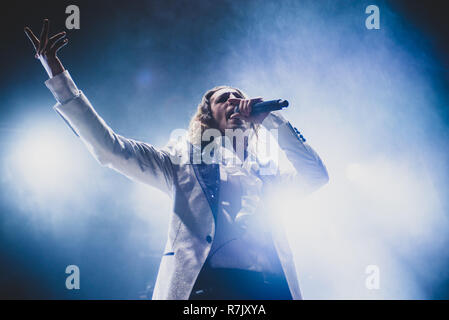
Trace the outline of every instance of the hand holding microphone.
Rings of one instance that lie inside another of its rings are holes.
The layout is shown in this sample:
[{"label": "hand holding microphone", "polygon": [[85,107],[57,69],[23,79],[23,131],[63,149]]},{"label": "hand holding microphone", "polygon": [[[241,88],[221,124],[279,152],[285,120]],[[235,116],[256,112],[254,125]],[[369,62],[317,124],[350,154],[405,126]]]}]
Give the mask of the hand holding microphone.
[{"label": "hand holding microphone", "polygon": [[278,99],[276,100],[263,101],[259,96],[258,98],[249,99],[245,99],[233,98],[228,99],[229,103],[236,105],[235,108],[235,112],[239,112],[245,117],[247,121],[258,123],[262,123],[266,116],[272,111],[279,110],[288,107],[289,104],[287,100]]}]

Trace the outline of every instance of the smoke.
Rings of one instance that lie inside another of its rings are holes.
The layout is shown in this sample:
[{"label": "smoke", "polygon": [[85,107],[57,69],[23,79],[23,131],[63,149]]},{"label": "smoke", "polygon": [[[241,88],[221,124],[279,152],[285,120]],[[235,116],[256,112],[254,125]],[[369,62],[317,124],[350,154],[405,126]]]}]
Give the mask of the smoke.
[{"label": "smoke", "polygon": [[[381,30],[366,30],[364,23],[364,3],[304,2],[286,1],[279,6],[273,3],[250,8],[244,35],[235,42],[223,66],[234,86],[243,88],[253,96],[288,99],[292,105],[285,113],[322,157],[330,175],[330,184],[308,198],[299,200],[286,189],[274,198],[273,209],[284,215],[285,223],[296,259],[298,272],[305,298],[324,299],[428,299],[432,293],[427,285],[445,288],[441,277],[436,276],[449,260],[443,251],[448,239],[447,201],[445,195],[448,186],[444,166],[447,160],[447,125],[439,115],[439,108],[445,107],[444,95],[432,80],[432,70],[438,67],[438,62],[432,60],[431,52],[421,51],[419,37],[386,5],[380,5]],[[364,272],[369,265],[379,266],[380,289],[370,290],[365,284],[368,275]]]},{"label": "smoke", "polygon": [[[380,1],[380,30],[367,30],[365,8],[372,3],[364,1],[225,1],[171,2],[148,1],[111,5],[100,2],[79,3],[83,20],[81,30],[69,35],[70,43],[61,54],[63,62],[98,112],[117,133],[162,147],[173,129],[186,127],[203,93],[215,85],[228,84],[242,89],[251,96],[288,99],[291,106],[283,113],[322,157],[330,176],[330,183],[307,198],[299,199],[288,190],[279,190],[279,195],[273,195],[273,210],[283,218],[294,256],[303,294],[306,299],[416,299],[445,297],[449,276],[446,271],[449,257],[445,250],[448,242],[447,199],[448,127],[441,110],[447,107],[447,99],[436,75],[441,67],[422,34],[387,3]],[[11,105],[8,118],[14,130],[2,135],[2,209],[3,238],[15,244],[3,251],[9,257],[20,251],[23,257],[18,263],[35,265],[33,272],[52,288],[62,287],[65,265],[80,265],[84,298],[137,298],[146,286],[153,286],[163,248],[171,203],[169,198],[153,188],[141,186],[96,163],[73,134],[50,108],[54,101],[39,95],[46,88],[29,85],[29,90],[10,90],[4,99]],[[370,264],[379,267],[380,289],[367,289],[367,268]],[[30,297],[72,297],[64,288],[46,292],[37,290]],[[62,279],[55,280],[54,270],[62,270]]]}]

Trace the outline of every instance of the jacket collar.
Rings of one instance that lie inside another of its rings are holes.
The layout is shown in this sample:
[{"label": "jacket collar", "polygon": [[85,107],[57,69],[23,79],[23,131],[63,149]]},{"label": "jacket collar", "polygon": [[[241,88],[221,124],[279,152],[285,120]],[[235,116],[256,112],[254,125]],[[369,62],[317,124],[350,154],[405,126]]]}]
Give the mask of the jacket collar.
[{"label": "jacket collar", "polygon": [[201,161],[194,161],[194,152],[200,152],[201,157],[201,153],[200,148],[188,142],[189,146],[189,157],[197,179],[200,184],[208,202],[215,220],[217,215],[219,202],[218,201],[219,196],[220,180],[220,176],[219,167],[218,163],[213,163],[209,164],[204,162],[200,157]]}]

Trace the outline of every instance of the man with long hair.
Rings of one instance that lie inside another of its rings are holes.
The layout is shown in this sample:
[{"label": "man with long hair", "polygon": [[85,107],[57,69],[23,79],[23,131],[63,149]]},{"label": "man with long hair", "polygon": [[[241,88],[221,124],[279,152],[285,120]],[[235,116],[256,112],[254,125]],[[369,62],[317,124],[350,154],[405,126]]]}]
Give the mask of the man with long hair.
[{"label": "man with long hair", "polygon": [[[174,207],[170,217],[168,236],[152,299],[302,299],[292,255],[282,230],[277,227],[278,218],[264,209],[263,196],[269,186],[279,184],[297,186],[298,193],[312,192],[328,182],[327,170],[319,157],[295,128],[278,112],[251,114],[252,106],[262,98],[249,99],[241,90],[227,86],[216,87],[206,92],[201,101],[184,138],[171,141],[166,147],[159,149],[149,144],[126,138],[115,133],[96,112],[86,97],[77,87],[57,56],[57,51],[67,43],[64,31],[48,38],[49,22],[45,19],[40,38],[36,37],[28,27],[25,32],[33,44],[38,58],[50,77],[45,83],[57,100],[54,109],[65,119],[99,162],[133,179],[156,187],[168,193],[174,201]],[[261,129],[276,130],[279,146],[284,152],[291,165],[284,169],[280,164],[272,167],[272,161],[261,161],[255,148],[250,147]]]}]

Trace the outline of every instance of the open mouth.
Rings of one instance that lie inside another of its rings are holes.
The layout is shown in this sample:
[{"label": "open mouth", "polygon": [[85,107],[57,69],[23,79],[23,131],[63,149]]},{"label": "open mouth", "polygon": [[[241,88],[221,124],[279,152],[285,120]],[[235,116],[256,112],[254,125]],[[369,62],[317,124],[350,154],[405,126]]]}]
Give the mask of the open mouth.
[{"label": "open mouth", "polygon": [[227,120],[234,120],[234,119],[242,121],[241,117],[243,116],[238,112],[235,112],[234,109],[231,109],[231,110],[227,112],[226,116]]},{"label": "open mouth", "polygon": [[241,118],[241,114],[239,113],[233,113],[229,116],[229,120],[231,120],[236,119],[241,121],[242,120]]}]

